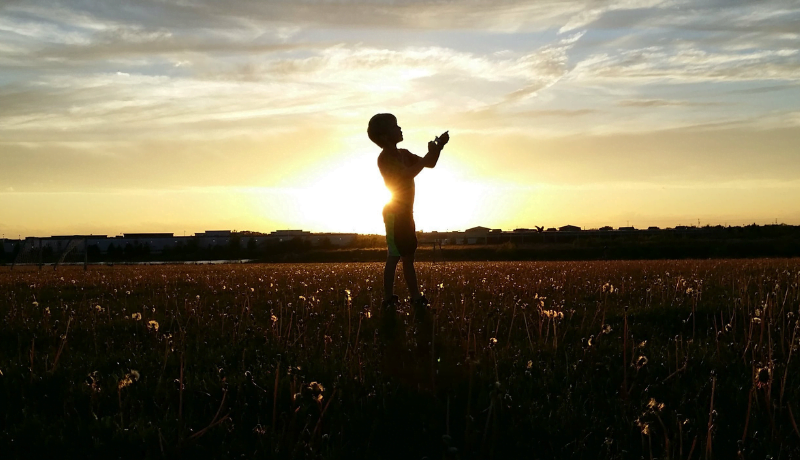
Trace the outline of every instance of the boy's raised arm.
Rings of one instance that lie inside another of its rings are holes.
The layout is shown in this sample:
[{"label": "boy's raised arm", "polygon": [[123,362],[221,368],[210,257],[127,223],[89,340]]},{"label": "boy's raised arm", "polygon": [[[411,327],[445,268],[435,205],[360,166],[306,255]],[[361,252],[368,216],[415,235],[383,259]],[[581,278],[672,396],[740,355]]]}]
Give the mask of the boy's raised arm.
[{"label": "boy's raised arm", "polygon": [[437,137],[437,141],[432,141],[428,143],[428,153],[418,161],[404,170],[402,174],[406,176],[415,177],[420,173],[422,169],[426,167],[430,168],[434,168],[438,161],[441,152],[444,146],[449,140],[449,135],[447,131],[442,136]]},{"label": "boy's raised arm", "polygon": [[404,168],[400,173],[402,175],[408,177],[416,177],[421,171],[425,167],[433,168],[438,160],[440,151],[439,147],[430,148],[431,141],[429,144],[429,152],[423,157],[414,156],[420,159],[413,164]]}]

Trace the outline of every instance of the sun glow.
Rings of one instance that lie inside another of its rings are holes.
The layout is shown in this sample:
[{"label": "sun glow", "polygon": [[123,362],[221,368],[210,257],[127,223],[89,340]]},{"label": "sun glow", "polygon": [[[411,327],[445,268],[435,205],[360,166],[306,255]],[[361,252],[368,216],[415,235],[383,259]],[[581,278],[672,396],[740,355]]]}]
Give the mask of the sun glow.
[{"label": "sun glow", "polygon": [[360,155],[339,168],[322,170],[310,175],[311,180],[302,180],[307,184],[297,189],[298,220],[305,228],[315,231],[350,232],[367,233],[383,233],[384,229],[381,216],[382,208],[390,200],[391,195],[383,184],[374,155]]},{"label": "sun glow", "polygon": [[[356,155],[337,168],[324,167],[295,181],[296,186],[291,194],[291,219],[304,229],[315,231],[350,232],[384,234],[385,230],[382,218],[382,208],[391,198],[390,192],[386,189],[376,164],[376,154],[372,153]],[[467,180],[465,175],[450,158],[440,162],[435,169],[425,169],[416,177],[415,222],[418,230],[431,231],[462,230],[482,223],[477,221],[487,208],[497,208],[496,195],[488,185]]]}]

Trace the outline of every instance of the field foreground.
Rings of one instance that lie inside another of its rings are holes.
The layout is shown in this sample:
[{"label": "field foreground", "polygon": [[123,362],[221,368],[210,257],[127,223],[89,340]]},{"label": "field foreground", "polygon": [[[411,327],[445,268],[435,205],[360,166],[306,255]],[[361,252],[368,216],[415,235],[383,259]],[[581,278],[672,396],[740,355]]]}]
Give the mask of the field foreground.
[{"label": "field foreground", "polygon": [[364,458],[701,459],[800,459],[800,366],[798,324],[800,260],[756,260],[575,262],[417,263],[418,277],[434,308],[431,316],[417,319],[406,301],[401,308],[399,337],[389,341],[381,326],[382,263],[115,267],[0,270],[0,450],[5,458],[35,458],[49,455],[106,458]]}]

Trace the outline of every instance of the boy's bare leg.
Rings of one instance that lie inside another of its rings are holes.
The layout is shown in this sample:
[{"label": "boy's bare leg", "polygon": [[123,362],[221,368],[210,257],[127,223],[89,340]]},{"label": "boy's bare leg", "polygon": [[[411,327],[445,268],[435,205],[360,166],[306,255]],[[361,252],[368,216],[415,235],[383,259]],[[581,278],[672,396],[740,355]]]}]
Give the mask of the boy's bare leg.
[{"label": "boy's bare leg", "polygon": [[393,286],[395,278],[397,264],[401,258],[398,256],[388,256],[385,267],[384,276],[384,300],[391,300],[393,295]]},{"label": "boy's bare leg", "polygon": [[417,279],[414,267],[414,259],[413,255],[411,256],[403,257],[403,271],[411,298],[413,301],[421,297],[419,290]]}]

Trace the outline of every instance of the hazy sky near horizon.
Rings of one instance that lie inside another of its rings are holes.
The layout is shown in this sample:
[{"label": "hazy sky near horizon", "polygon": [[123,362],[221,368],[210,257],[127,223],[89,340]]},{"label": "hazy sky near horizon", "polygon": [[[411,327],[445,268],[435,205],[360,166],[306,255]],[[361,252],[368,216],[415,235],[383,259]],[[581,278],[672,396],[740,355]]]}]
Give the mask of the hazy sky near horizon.
[{"label": "hazy sky near horizon", "polygon": [[800,5],[797,1],[521,0],[424,1],[34,0],[0,2],[0,232],[7,236],[151,231],[176,233],[218,229],[269,231],[282,228],[383,233],[380,209],[388,197],[375,163],[379,150],[366,136],[367,119],[379,112],[395,113],[407,139],[399,145],[424,156],[427,141],[448,129],[452,137],[435,170],[425,170],[417,177],[416,228],[424,230],[454,230],[479,225],[505,229],[572,224],[587,227],[697,224],[800,223]]}]

